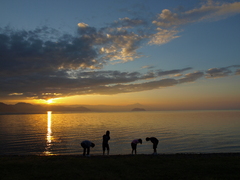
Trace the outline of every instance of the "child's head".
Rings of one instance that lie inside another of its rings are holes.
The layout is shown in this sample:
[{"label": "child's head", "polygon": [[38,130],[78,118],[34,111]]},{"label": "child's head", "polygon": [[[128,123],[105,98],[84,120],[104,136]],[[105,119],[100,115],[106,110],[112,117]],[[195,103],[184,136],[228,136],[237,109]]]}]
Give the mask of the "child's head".
[{"label": "child's head", "polygon": [[142,139],[138,139],[139,143],[143,144],[142,143]]},{"label": "child's head", "polygon": [[146,141],[149,141],[151,139],[148,137],[147,136]]},{"label": "child's head", "polygon": [[106,131],[106,135],[110,135],[110,131]]},{"label": "child's head", "polygon": [[92,148],[96,146],[95,145],[94,143],[91,143],[91,146]]}]

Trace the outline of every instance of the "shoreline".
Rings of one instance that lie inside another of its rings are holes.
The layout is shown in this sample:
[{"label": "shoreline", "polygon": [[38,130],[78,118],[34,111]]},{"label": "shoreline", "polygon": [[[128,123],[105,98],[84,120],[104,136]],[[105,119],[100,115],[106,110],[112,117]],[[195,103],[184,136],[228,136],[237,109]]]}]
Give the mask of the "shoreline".
[{"label": "shoreline", "polygon": [[[91,154],[90,152],[90,157],[122,157],[127,156],[125,157],[134,156],[194,156],[198,155],[207,156],[240,156],[240,152],[226,152],[228,153],[222,152],[224,153],[167,153],[149,154],[135,154],[115,154],[109,155]],[[19,155],[15,154],[11,155],[4,154],[0,155],[0,157],[29,157],[33,156],[38,157],[86,157],[88,156],[84,156],[80,153],[78,154],[71,154],[67,155],[61,154],[52,154],[48,155],[40,154],[39,155],[37,154]]]}]

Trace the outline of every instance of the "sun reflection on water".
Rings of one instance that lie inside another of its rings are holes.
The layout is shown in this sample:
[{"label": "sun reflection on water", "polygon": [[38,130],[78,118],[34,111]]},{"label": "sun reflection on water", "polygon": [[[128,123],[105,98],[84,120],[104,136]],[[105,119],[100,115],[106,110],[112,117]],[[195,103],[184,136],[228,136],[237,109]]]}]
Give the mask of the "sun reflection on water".
[{"label": "sun reflection on water", "polygon": [[47,126],[48,124],[47,128],[46,141],[46,145],[44,153],[46,155],[53,155],[52,151],[51,153],[52,141],[53,139],[51,126],[52,122],[51,119],[52,111],[47,111],[47,117],[48,121]]}]

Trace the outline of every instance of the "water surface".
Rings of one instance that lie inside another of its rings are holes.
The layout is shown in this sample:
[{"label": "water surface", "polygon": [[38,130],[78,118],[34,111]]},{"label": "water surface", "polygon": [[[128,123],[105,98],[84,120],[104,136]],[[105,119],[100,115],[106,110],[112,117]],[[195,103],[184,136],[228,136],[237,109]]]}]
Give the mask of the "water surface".
[{"label": "water surface", "polygon": [[110,132],[111,139],[109,142],[111,150],[109,154],[131,154],[131,148],[130,144],[133,139],[142,138],[144,143],[139,145],[137,149],[139,154],[149,154],[153,152],[151,142],[146,142],[144,138],[153,136],[159,138],[158,153],[221,153],[240,152],[240,111],[167,111],[159,112],[125,112],[91,113],[61,113],[49,112],[45,114],[4,115],[0,115],[0,155],[27,155],[31,154],[38,155],[73,155],[82,154],[80,142],[84,140],[90,140],[96,144],[95,148],[91,149],[91,154],[97,155],[102,154],[101,145],[103,135],[108,129]]}]

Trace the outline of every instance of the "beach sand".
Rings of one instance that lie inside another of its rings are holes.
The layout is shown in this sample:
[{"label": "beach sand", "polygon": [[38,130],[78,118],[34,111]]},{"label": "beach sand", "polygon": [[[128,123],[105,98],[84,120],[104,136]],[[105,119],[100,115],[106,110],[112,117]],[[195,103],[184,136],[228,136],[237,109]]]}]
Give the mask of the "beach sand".
[{"label": "beach sand", "polygon": [[65,179],[113,179],[172,179],[228,179],[226,180],[240,179],[240,153],[225,153],[217,154],[169,154],[147,155],[122,155],[96,156],[84,157],[80,155],[56,156],[36,156],[32,155],[26,156],[0,156],[0,179],[2,180],[15,179],[13,180],[22,179],[26,180],[31,179],[35,180],[42,179],[56,179],[58,180]]}]

